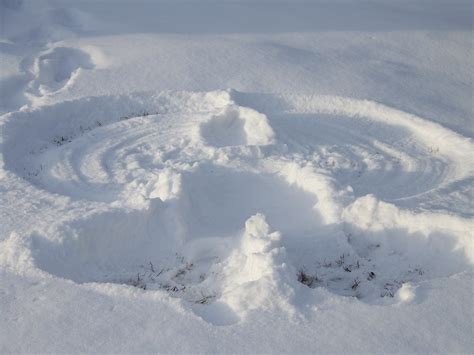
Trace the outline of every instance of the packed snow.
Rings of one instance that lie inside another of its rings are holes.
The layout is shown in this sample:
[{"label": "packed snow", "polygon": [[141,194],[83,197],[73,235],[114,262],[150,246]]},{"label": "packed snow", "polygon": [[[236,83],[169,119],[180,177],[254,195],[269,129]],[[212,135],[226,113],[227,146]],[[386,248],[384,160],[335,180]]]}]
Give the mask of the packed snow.
[{"label": "packed snow", "polygon": [[68,1],[0,0],[0,352],[111,352],[238,353],[473,352],[474,168],[472,1],[401,1],[162,1],[98,0]]}]

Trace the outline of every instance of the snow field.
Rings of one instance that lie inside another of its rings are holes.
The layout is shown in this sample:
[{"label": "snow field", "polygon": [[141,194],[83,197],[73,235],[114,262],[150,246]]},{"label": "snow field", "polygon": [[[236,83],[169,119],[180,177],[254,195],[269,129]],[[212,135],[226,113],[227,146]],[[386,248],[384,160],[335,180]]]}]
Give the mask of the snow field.
[{"label": "snow field", "polygon": [[0,0],[0,353],[56,352],[281,353],[470,353],[474,347],[472,339],[473,301],[472,293],[474,177],[472,107],[472,2],[464,0],[400,1],[258,1]]}]

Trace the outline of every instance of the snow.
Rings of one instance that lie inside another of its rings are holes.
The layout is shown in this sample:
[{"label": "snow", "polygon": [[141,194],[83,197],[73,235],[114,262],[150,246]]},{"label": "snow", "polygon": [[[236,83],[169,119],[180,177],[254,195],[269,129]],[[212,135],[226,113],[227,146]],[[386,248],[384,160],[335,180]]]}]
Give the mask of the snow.
[{"label": "snow", "polygon": [[237,352],[241,353],[356,352],[473,352],[473,266],[474,128],[472,122],[472,3],[468,1],[228,1],[42,1],[0,0],[0,352]]}]

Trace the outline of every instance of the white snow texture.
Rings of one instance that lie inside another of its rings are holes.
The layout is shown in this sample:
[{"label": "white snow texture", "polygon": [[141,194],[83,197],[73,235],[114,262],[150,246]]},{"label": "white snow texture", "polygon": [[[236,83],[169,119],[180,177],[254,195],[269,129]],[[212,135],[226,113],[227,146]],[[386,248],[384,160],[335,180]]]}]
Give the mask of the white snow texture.
[{"label": "white snow texture", "polygon": [[46,352],[287,353],[473,352],[473,243],[474,149],[472,117],[472,4],[468,1],[296,1],[79,1],[0,0],[0,353]]}]

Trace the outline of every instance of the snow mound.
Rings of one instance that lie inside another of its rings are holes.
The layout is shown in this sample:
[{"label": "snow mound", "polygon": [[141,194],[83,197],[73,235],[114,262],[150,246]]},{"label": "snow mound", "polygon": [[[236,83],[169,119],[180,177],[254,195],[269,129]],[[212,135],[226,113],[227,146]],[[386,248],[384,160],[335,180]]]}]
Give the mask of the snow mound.
[{"label": "snow mound", "polygon": [[245,230],[241,239],[240,244],[227,260],[223,269],[225,277],[223,284],[221,301],[225,302],[238,314],[244,314],[255,309],[262,309],[267,310],[275,307],[288,308],[288,302],[293,295],[292,289],[287,283],[288,267],[285,263],[285,248],[280,246],[281,236],[280,232],[271,232],[270,227],[267,223],[264,215],[256,214],[247,220],[245,224]]},{"label": "snow mound", "polygon": [[[180,298],[195,314],[211,324],[233,325],[253,313],[277,308],[291,316],[326,292],[357,298],[369,304],[416,302],[416,286],[427,280],[448,277],[471,267],[474,260],[467,235],[473,227],[469,218],[453,217],[443,212],[445,205],[469,206],[455,191],[473,179],[474,164],[468,153],[474,148],[471,140],[415,116],[373,102],[335,97],[275,96],[219,91],[211,92],[189,92],[139,93],[127,96],[95,97],[12,113],[1,117],[2,175],[43,193],[64,195],[72,212],[47,228],[36,230],[30,235],[31,243],[17,243],[17,236],[6,242],[15,246],[14,254],[26,255],[35,269],[79,283],[114,283],[137,287],[152,292],[167,292],[170,296]],[[59,73],[45,73],[45,82],[68,81],[69,70]],[[440,212],[425,213],[418,207],[437,201]],[[5,254],[3,264],[16,268],[13,258]],[[467,206],[464,214],[473,214]]]},{"label": "snow mound", "polygon": [[225,112],[219,115],[213,117],[208,121],[201,125],[201,134],[209,144],[217,147],[245,145],[267,145],[273,143],[274,134],[272,129],[269,125],[266,116],[254,110],[244,107],[238,107],[232,106],[227,108]]}]

